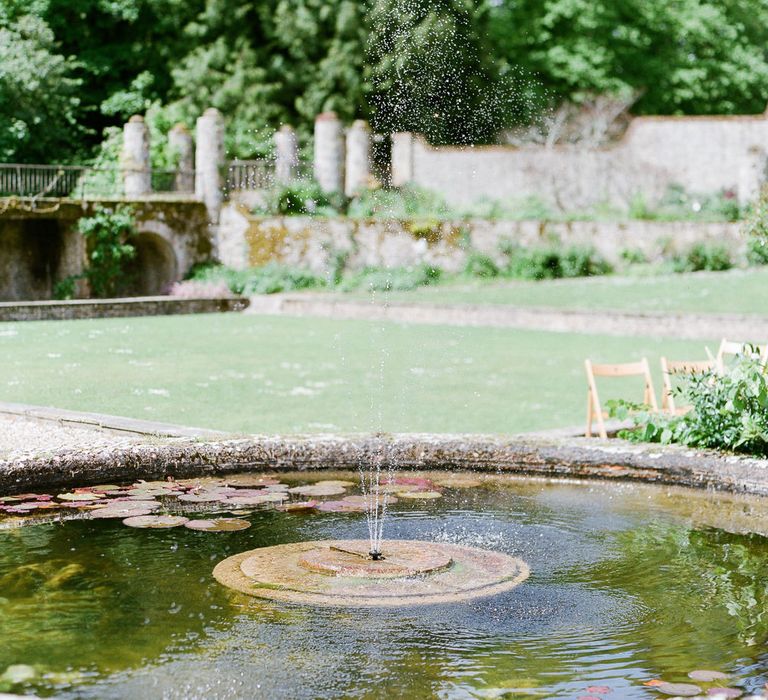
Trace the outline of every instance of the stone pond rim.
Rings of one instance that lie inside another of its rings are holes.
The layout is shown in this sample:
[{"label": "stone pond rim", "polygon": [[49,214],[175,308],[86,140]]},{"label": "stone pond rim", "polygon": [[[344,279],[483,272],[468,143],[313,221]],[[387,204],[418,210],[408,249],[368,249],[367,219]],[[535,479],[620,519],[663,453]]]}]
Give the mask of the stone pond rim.
[{"label": "stone pond rim", "polygon": [[287,470],[310,471],[357,469],[360,463],[384,454],[398,465],[399,470],[467,470],[530,476],[631,481],[701,488],[768,496],[768,460],[675,446],[631,443],[617,439],[601,440],[568,436],[530,435],[502,436],[467,434],[365,434],[359,435],[250,436],[246,438],[206,440],[181,439],[109,449],[76,449],[50,454],[0,460],[0,492],[6,494],[140,479],[153,480],[172,476],[178,478],[252,471]]},{"label": "stone pond rim", "polygon": [[244,552],[225,559],[214,568],[213,575],[223,586],[253,597],[281,602],[319,606],[390,607],[456,603],[495,595],[512,590],[528,578],[531,570],[524,561],[503,553],[454,544],[409,540],[387,540],[383,546],[384,560],[374,561],[367,556],[368,540],[320,540],[270,546]]}]

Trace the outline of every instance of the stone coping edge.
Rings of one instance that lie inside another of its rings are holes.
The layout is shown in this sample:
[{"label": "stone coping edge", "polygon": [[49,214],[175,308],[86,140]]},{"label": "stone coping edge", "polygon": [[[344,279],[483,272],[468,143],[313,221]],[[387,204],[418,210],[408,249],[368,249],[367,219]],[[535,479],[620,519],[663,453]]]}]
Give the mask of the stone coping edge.
[{"label": "stone coping edge", "polygon": [[59,301],[30,301],[0,302],[0,322],[47,320],[64,320],[191,314],[242,311],[248,307],[250,302],[247,298],[233,297],[207,298],[189,298],[165,296],[116,298],[108,299],[86,299]]},{"label": "stone coping edge", "polygon": [[75,411],[50,407],[6,402],[0,402],[0,415],[12,415],[38,421],[51,421],[62,425],[111,432],[119,434],[129,434],[160,438],[220,439],[229,435],[225,432],[130,418],[97,413]]},{"label": "stone coping edge", "polygon": [[565,309],[550,307],[528,307],[499,304],[472,304],[417,302],[375,302],[357,299],[338,298],[306,292],[251,297],[250,313],[276,315],[322,317],[343,320],[380,320],[407,323],[530,329],[554,332],[583,332],[609,335],[667,337],[703,340],[711,340],[723,337],[768,338],[768,316],[741,314],[645,311],[641,312],[594,309]]},{"label": "stone coping edge", "polygon": [[248,471],[353,469],[383,455],[404,470],[460,469],[531,476],[648,482],[768,496],[768,461],[675,446],[639,445],[616,439],[604,441],[592,438],[503,437],[483,435],[419,434],[367,434],[359,435],[262,436],[206,442],[189,440],[131,446],[117,449],[79,450],[0,462],[0,493],[12,493],[129,480],[178,478]]}]

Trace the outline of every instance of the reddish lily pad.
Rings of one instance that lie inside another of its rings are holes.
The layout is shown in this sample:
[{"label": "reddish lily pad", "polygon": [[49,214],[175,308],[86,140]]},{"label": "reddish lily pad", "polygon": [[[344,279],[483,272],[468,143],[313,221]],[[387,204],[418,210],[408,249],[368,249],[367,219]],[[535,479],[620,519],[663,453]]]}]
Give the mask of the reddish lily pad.
[{"label": "reddish lily pad", "polygon": [[116,518],[123,519],[134,516],[142,516],[149,515],[154,511],[159,508],[161,504],[154,502],[137,502],[129,504],[125,503],[119,504],[110,504],[93,511],[89,517],[96,519],[103,519]]},{"label": "reddish lily pad", "polygon": [[673,683],[663,682],[660,684],[655,686],[658,691],[666,695],[688,697],[699,695],[703,690],[697,685],[685,683]]},{"label": "reddish lily pad", "polygon": [[186,517],[170,515],[145,515],[143,516],[133,516],[123,520],[124,525],[135,528],[158,529],[164,529],[182,526],[190,520]]},{"label": "reddish lily pad", "polygon": [[193,530],[209,532],[229,532],[243,530],[250,527],[251,523],[247,520],[235,518],[219,518],[217,519],[205,519],[191,520],[185,523],[185,527]]},{"label": "reddish lily pad", "polygon": [[596,695],[603,695],[612,693],[612,687],[606,686],[594,685],[596,686],[590,686],[586,688],[586,692]]},{"label": "reddish lily pad", "polygon": [[707,670],[695,670],[688,673],[688,677],[694,680],[707,683],[719,680],[725,680],[729,678],[728,675],[719,671]]}]

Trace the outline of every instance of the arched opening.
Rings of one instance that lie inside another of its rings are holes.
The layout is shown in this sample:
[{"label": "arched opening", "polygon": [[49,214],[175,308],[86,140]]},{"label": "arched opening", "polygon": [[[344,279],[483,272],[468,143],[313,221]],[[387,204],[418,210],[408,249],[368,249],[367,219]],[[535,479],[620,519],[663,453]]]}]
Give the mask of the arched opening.
[{"label": "arched opening", "polygon": [[175,254],[170,244],[162,237],[152,233],[143,232],[136,235],[131,241],[136,249],[136,255],[126,267],[126,280],[120,292],[125,296],[153,296],[167,293],[168,289],[177,278],[178,265]]},{"label": "arched opening", "polygon": [[60,279],[63,245],[63,235],[57,219],[13,219],[4,221],[0,226],[0,300],[6,301],[29,300],[43,300],[52,298],[54,284]]}]

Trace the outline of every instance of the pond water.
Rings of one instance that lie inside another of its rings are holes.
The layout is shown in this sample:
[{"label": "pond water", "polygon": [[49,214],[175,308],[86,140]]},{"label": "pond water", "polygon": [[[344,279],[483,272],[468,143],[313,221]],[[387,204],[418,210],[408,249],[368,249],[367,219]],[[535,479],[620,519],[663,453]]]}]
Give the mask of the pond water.
[{"label": "pond water", "polygon": [[[465,603],[388,609],[314,608],[256,600],[226,589],[210,576],[216,562],[252,548],[311,539],[358,539],[367,536],[364,513],[283,512],[268,503],[237,515],[252,523],[248,529],[230,532],[200,532],[181,527],[164,530],[129,529],[118,519],[72,520],[0,529],[0,672],[12,665],[31,665],[35,677],[0,680],[0,690],[69,698],[249,698],[386,697],[453,698],[539,697],[556,698],[604,697],[648,698],[660,695],[647,681],[693,682],[686,675],[695,668],[722,671],[732,676],[723,683],[754,692],[768,681],[768,538],[768,509],[759,500],[649,486],[528,480],[494,476],[475,488],[441,487],[442,497],[429,500],[403,498],[390,507],[384,538],[422,539],[498,550],[527,561],[531,578],[509,593]],[[306,475],[278,475],[290,485],[308,482]],[[334,473],[313,479],[351,478],[355,475]]]}]

